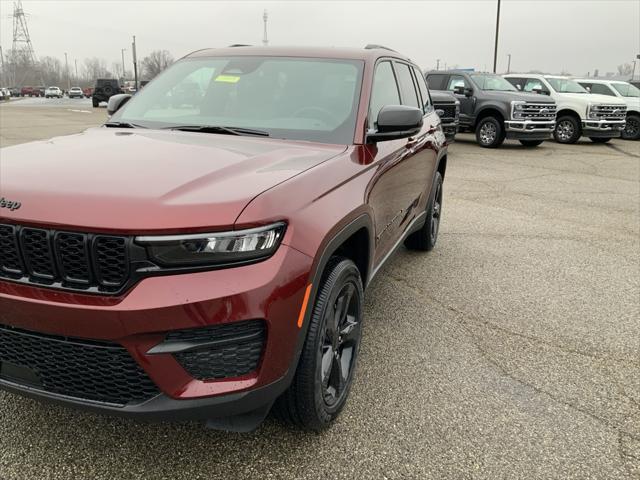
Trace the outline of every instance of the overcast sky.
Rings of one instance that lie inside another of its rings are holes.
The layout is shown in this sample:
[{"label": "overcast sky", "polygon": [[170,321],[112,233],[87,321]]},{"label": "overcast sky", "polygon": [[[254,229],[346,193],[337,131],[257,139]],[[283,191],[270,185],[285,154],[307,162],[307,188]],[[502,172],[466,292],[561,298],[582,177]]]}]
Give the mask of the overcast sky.
[{"label": "overcast sky", "polygon": [[[264,1],[110,0],[22,0],[36,56],[54,56],[64,60],[64,52],[68,52],[70,62],[94,56],[106,58],[108,67],[121,59],[120,48],[127,48],[126,59],[129,70],[131,37],[136,34],[139,58],[156,49],[168,49],[176,58],[198,49],[240,43],[261,44],[263,28],[262,14],[265,7],[269,12],[268,32],[270,45],[363,46],[368,43],[377,43],[389,46],[409,56],[423,68],[434,67],[438,58],[444,64],[490,70],[492,65],[497,0],[333,1]],[[502,0],[498,71],[506,71],[508,53],[512,54],[511,71],[524,71],[535,69],[556,73],[563,70],[580,76],[597,68],[601,74],[616,71],[617,65],[632,61],[640,51],[640,0]],[[0,0],[0,44],[5,51],[11,48],[13,0]]]}]

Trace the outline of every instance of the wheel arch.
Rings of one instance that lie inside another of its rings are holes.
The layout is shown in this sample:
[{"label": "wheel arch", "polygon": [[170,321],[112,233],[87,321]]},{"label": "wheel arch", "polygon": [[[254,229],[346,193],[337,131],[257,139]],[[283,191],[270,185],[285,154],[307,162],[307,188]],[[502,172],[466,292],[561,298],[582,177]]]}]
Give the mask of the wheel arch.
[{"label": "wheel arch", "polygon": [[499,106],[491,104],[484,107],[480,109],[478,113],[474,125],[474,129],[481,120],[487,117],[492,116],[496,117],[503,125],[506,117],[506,115]]}]

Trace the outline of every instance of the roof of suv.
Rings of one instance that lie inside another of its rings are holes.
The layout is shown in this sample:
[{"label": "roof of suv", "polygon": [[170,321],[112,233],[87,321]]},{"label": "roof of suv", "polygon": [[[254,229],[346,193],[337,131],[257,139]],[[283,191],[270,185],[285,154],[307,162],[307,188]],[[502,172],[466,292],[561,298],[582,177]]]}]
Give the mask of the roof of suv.
[{"label": "roof of suv", "polygon": [[392,57],[404,60],[408,62],[413,63],[409,58],[397,52],[383,47],[377,48],[362,48],[322,47],[275,47],[253,46],[239,46],[235,47],[212,48],[195,51],[182,58],[212,57],[219,56],[270,56],[293,57],[322,58],[345,59],[373,61],[381,57]]}]

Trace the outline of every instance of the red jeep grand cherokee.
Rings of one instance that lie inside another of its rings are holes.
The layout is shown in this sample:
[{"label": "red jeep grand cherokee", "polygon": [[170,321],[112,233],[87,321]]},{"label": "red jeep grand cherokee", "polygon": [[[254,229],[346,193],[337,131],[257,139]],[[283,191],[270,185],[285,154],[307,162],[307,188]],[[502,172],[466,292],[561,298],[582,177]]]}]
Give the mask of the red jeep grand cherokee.
[{"label": "red jeep grand cherokee", "polygon": [[446,165],[445,138],[419,68],[405,57],[389,49],[373,46],[362,49],[333,49],[242,47],[201,50],[178,61],[132,98],[122,95],[110,99],[110,111],[117,110],[108,123],[80,134],[6,148],[0,152],[0,387],[9,391],[79,407],[140,418],[203,419],[212,427],[239,431],[257,427],[273,405],[278,415],[304,428],[318,430],[330,424],[344,406],[353,379],[361,336],[364,288],[399,245],[429,251],[436,242],[442,202],[442,186]]}]

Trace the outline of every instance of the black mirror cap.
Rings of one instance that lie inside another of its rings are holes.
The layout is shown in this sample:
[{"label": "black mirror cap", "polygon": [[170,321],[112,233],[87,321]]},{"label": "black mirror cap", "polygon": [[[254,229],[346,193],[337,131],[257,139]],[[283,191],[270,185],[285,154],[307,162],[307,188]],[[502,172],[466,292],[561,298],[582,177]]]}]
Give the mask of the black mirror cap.
[{"label": "black mirror cap", "polygon": [[387,105],[380,110],[377,120],[377,131],[372,132],[367,135],[367,142],[373,142],[397,139],[409,137],[419,133],[423,124],[423,113],[421,109],[414,107],[398,105]]},{"label": "black mirror cap", "polygon": [[453,91],[455,94],[464,95],[465,93],[465,87],[461,85],[459,85],[454,87]]},{"label": "black mirror cap", "polygon": [[107,109],[107,113],[110,117],[114,114],[131,99],[132,96],[129,94],[118,94],[110,97],[108,101]]}]

